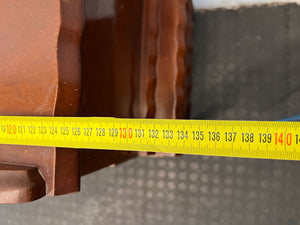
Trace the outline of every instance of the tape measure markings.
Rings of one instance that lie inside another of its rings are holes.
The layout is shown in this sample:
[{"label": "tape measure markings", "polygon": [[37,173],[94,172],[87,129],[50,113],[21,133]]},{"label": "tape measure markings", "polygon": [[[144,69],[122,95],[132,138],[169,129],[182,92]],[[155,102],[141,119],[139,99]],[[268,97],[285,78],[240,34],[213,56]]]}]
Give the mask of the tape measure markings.
[{"label": "tape measure markings", "polygon": [[259,158],[287,159],[294,160],[300,160],[300,147],[299,122],[238,121],[214,121],[192,120],[170,120],[148,119],[127,119],[105,118],[89,117],[91,118],[73,117],[10,117],[0,116],[0,143],[5,144],[31,145],[65,147],[122,150],[145,151],[188,154]]}]

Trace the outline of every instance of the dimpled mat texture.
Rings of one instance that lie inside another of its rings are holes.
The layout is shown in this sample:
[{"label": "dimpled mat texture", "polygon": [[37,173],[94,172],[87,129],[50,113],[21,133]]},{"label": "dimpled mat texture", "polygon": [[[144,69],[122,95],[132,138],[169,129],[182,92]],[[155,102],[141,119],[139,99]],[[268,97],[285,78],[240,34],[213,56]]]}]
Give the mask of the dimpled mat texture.
[{"label": "dimpled mat texture", "polygon": [[[227,225],[254,224],[294,225],[300,223],[300,181],[298,177],[300,173],[300,162],[193,156],[185,156],[173,158],[137,158],[115,167],[110,167],[86,176],[82,178],[82,189],[81,193],[55,197],[47,197],[32,203],[16,205],[0,205],[0,224],[7,225],[55,225],[78,224],[92,225],[96,224],[111,225],[155,225],[160,224],[169,225]],[[274,120],[300,114],[300,80],[299,76],[300,66],[300,8],[295,5],[245,8],[236,11],[230,10],[220,10],[195,13],[193,70],[192,79],[192,99],[191,118],[204,119],[235,119]]]}]

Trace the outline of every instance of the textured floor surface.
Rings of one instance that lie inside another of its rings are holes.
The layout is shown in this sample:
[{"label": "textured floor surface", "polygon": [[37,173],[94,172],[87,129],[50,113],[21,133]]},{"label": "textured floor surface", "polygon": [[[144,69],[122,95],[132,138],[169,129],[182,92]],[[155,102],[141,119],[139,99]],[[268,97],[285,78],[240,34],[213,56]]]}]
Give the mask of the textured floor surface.
[{"label": "textured floor surface", "polygon": [[[258,224],[291,225],[300,224],[300,178],[300,162],[193,156],[184,156],[175,158],[137,158],[116,167],[107,168],[82,178],[82,189],[80,193],[52,198],[48,197],[32,203],[19,205],[0,205],[0,225],[35,225],[39,224],[48,225],[84,224],[123,225],[157,224],[188,225],[222,225]],[[203,119],[249,119],[274,120],[300,114],[300,105],[298,101],[300,94],[299,62],[300,54],[300,8],[296,6],[244,9],[237,11],[213,11],[205,13],[196,13],[195,18],[192,105],[191,117]]]}]

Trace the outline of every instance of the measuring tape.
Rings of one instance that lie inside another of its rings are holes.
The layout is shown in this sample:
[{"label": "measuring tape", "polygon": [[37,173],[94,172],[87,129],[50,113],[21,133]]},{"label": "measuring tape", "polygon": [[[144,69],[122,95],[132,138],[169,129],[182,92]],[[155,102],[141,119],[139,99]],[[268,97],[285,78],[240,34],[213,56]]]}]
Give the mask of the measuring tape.
[{"label": "measuring tape", "polygon": [[22,117],[0,116],[0,143],[5,144],[47,146],[78,148],[119,150],[143,151],[203,155],[273,159],[300,160],[300,127],[298,122],[241,121],[185,120],[149,119],[125,119],[90,117]]}]

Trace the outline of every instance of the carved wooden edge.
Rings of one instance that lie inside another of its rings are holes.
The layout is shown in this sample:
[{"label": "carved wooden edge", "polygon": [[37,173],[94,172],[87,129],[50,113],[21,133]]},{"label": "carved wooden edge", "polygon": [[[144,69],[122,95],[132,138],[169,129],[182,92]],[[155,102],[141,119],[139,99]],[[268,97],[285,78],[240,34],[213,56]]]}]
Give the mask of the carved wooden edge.
[{"label": "carved wooden edge", "polygon": [[176,119],[176,80],[178,71],[177,64],[177,53],[178,45],[177,28],[179,20],[178,9],[178,0],[173,0],[171,5],[169,0],[161,0],[159,3],[159,13],[158,20],[159,28],[157,49],[158,47],[158,53],[156,67],[156,77],[155,100],[155,104],[156,108],[155,113],[155,118]]},{"label": "carved wooden edge", "polygon": [[81,97],[81,64],[80,49],[84,23],[83,0],[69,1],[60,0],[60,24],[57,43],[57,56],[58,78],[58,89],[55,108],[55,116],[74,116],[78,115]]},{"label": "carved wooden edge", "polygon": [[157,50],[158,32],[159,0],[144,0],[143,11],[142,26],[141,49],[141,56],[140,77],[141,75],[140,83],[139,98],[134,100],[138,102],[139,108],[139,112],[134,117],[149,118],[153,118],[155,114],[155,107],[154,96],[155,98],[154,92],[156,84],[156,74]]},{"label": "carved wooden edge", "polygon": [[177,74],[175,87],[176,91],[176,110],[175,114],[178,119],[184,118],[184,109],[185,91],[185,85],[184,85],[187,74],[185,61],[187,53],[187,42],[186,37],[188,21],[187,12],[186,10],[187,0],[177,0],[179,1],[179,5],[178,9],[179,19],[177,27]]},{"label": "carved wooden edge", "polygon": [[142,39],[141,43],[141,58],[139,94],[139,113],[135,114],[134,117],[151,118],[184,118],[188,115],[189,101],[191,64],[192,38],[192,18],[193,8],[191,0],[176,0],[171,3],[166,0],[144,0],[143,7]]},{"label": "carved wooden edge", "polygon": [[[1,45],[0,50],[4,53],[0,56],[2,64],[0,68],[1,76],[0,115],[47,116],[62,115],[66,116],[76,115],[79,105],[81,84],[80,55],[80,42],[83,25],[83,13],[82,0],[76,1],[65,1],[61,0],[48,2],[47,4],[38,4],[33,0],[19,0],[21,1],[8,3],[4,1],[0,3],[0,13],[5,19],[1,20],[1,29],[5,35],[2,41],[8,45]],[[79,190],[80,168],[80,152],[76,150],[68,150],[72,154],[66,154],[64,150],[51,147],[44,147],[1,145],[0,150],[0,162],[37,167],[46,181],[46,194],[51,195],[64,194]],[[24,10],[28,12],[24,14]]]},{"label": "carved wooden edge", "polygon": [[[166,118],[171,119],[184,118],[188,115],[189,103],[191,61],[192,9],[192,4],[191,0],[175,0],[171,2],[168,0],[117,0],[115,6],[116,15],[114,28],[115,32],[114,37],[114,70],[113,74],[114,80],[114,100],[115,112],[114,116],[119,117],[154,118]],[[148,153],[140,152],[139,155],[148,155],[153,153]]]},{"label": "carved wooden edge", "polygon": [[114,60],[114,68],[115,116],[120,117],[154,118],[186,118],[188,111],[189,101],[191,64],[190,66],[192,23],[192,4],[191,0],[175,0],[171,2],[167,0],[135,0],[134,2],[126,0],[118,0],[115,5],[116,13],[115,23]]},{"label": "carved wooden edge", "polygon": [[36,167],[30,167],[17,165],[7,164],[0,163],[0,203],[24,203],[36,200],[46,195],[46,186],[45,181],[41,175]]},{"label": "carved wooden edge", "polygon": [[191,37],[191,24],[192,4],[190,0],[178,0],[172,1],[172,5],[168,0],[162,0],[160,3],[160,15],[158,45],[157,74],[157,83],[155,92],[156,118],[184,118],[188,115],[184,115],[184,103],[187,98],[189,90],[186,89],[189,88],[188,83],[190,69],[188,71],[187,59],[191,53],[191,49],[188,49],[189,41]]},{"label": "carved wooden edge", "polygon": [[190,108],[191,102],[190,98],[191,88],[191,84],[192,64],[192,58],[193,42],[192,38],[193,26],[193,4],[191,0],[188,0],[186,6],[186,14],[187,18],[186,35],[185,34],[186,42],[186,52],[185,59],[186,73],[184,83],[184,92],[185,90],[184,96],[185,94],[184,100],[183,113],[184,117],[188,117],[190,113]]},{"label": "carved wooden edge", "polygon": [[[190,99],[190,83],[191,65],[192,43],[192,22],[193,6],[191,0],[176,0],[171,3],[166,0],[157,1],[155,10],[154,3],[150,0],[144,1],[144,10],[141,57],[142,57],[141,68],[141,81],[140,98],[140,117],[148,117],[176,119],[181,118],[185,118],[189,115]],[[173,156],[177,154],[169,154],[145,152],[139,152],[139,156],[150,156],[154,157],[169,156]],[[150,23],[156,30],[149,31]],[[149,76],[149,71],[154,71],[154,76]],[[146,14],[152,14],[151,21]],[[153,34],[155,34],[156,40],[151,40],[154,39]],[[152,3],[152,8],[148,6]],[[143,57],[149,60],[144,60]],[[154,103],[151,102],[154,98]],[[151,60],[155,61],[153,64]]]},{"label": "carved wooden edge", "polygon": [[[60,12],[61,22],[59,30],[57,48],[58,74],[58,89],[55,110],[55,116],[74,116],[78,115],[81,97],[81,60],[80,49],[84,23],[84,9],[83,0],[69,1],[60,0]],[[49,193],[49,195],[58,195],[80,191],[80,150],[75,149],[55,148],[55,168],[53,180],[54,184],[54,188]]]}]

